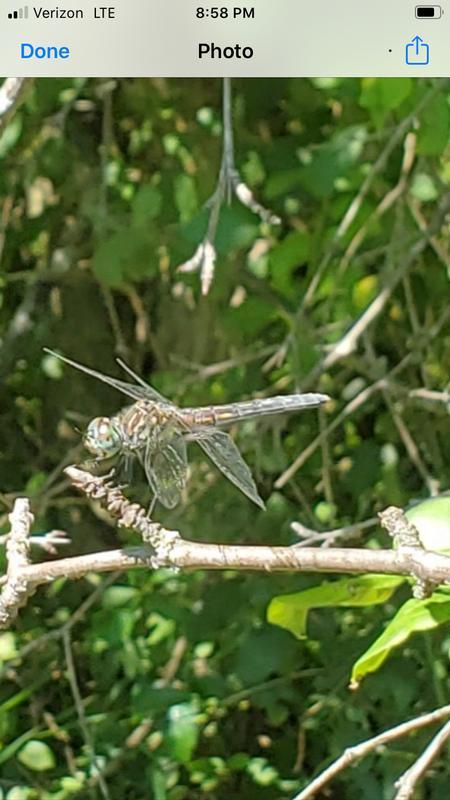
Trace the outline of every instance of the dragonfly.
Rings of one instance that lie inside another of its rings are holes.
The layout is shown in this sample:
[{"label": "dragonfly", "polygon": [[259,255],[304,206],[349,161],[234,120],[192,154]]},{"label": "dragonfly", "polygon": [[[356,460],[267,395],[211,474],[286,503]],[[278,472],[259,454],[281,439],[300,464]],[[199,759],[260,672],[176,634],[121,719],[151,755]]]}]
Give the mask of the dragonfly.
[{"label": "dragonfly", "polygon": [[187,483],[188,468],[187,447],[188,442],[196,442],[227,479],[260,508],[265,509],[250,469],[230,435],[221,428],[243,421],[264,416],[319,407],[330,399],[327,395],[316,393],[291,394],[218,405],[195,407],[178,407],[147,383],[121,360],[117,359],[118,364],[135,382],[129,383],[99,372],[44,347],[46,352],[73,367],[109,385],[134,401],[111,417],[96,417],[88,424],[82,442],[97,463],[117,456],[125,461],[125,470],[136,459],[141,463],[155,502],[159,501],[166,509],[172,509],[180,502]]}]

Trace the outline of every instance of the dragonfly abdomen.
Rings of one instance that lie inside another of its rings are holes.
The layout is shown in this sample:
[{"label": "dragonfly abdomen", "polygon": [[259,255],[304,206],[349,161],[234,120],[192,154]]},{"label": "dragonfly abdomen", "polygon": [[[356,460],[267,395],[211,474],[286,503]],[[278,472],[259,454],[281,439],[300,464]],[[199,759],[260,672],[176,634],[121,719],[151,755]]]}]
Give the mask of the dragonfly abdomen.
[{"label": "dragonfly abdomen", "polygon": [[215,425],[214,426],[231,424],[235,422],[257,417],[302,410],[320,406],[330,398],[326,395],[315,393],[306,393],[258,399],[236,403],[206,407],[181,409],[180,413],[188,425],[201,426]]}]

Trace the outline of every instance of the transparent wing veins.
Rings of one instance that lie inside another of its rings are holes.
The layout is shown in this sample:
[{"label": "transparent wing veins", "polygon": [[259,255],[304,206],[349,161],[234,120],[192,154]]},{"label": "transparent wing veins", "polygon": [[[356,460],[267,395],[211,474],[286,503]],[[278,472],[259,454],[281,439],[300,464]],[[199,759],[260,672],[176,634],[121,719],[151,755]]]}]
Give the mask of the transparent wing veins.
[{"label": "transparent wing veins", "polygon": [[265,508],[264,502],[260,496],[250,470],[229,434],[221,430],[206,428],[199,428],[188,436],[190,440],[196,441],[221,472],[250,499],[261,508]]},{"label": "transparent wing veins", "polygon": [[181,435],[173,438],[171,442],[156,450],[148,444],[144,456],[144,469],[149,484],[157,499],[168,509],[174,508],[180,500],[183,491],[186,485],[187,469],[188,465],[187,460],[186,445]]}]

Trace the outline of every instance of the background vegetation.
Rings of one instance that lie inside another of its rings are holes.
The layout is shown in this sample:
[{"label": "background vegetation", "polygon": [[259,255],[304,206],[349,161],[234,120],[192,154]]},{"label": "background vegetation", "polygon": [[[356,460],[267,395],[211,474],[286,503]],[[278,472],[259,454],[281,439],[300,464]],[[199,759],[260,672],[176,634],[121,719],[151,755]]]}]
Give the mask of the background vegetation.
[{"label": "background vegetation", "polygon": [[[61,468],[82,458],[79,432],[93,416],[117,411],[124,401],[111,389],[43,354],[46,345],[97,369],[118,376],[117,354],[179,405],[204,405],[309,388],[326,392],[333,398],[326,410],[244,425],[233,433],[257,480],[268,511],[258,510],[193,449],[189,490],[183,506],[170,513],[158,508],[159,519],[189,539],[286,545],[296,541],[293,520],[320,532],[367,520],[389,504],[403,506],[448,488],[450,432],[446,402],[450,361],[448,221],[450,168],[448,83],[407,79],[247,80],[233,83],[236,165],[257,198],[282,218],[281,226],[267,226],[237,201],[222,209],[217,239],[217,271],[209,296],[201,298],[198,276],[177,274],[176,267],[192,255],[206,230],[208,211],[202,206],[214,189],[221,158],[221,83],[217,80],[38,80],[0,135],[1,380],[0,477],[3,532],[15,496],[32,497],[36,533],[62,528],[72,539],[64,554],[108,549],[125,540],[105,515],[70,489]],[[347,687],[352,666],[409,594],[404,587],[383,606],[312,611],[303,641],[265,621],[272,596],[318,585],[322,576],[147,573],[142,571],[106,579],[93,576],[76,583],[61,581],[37,592],[12,631],[0,634],[2,681],[0,688],[0,794],[9,800],[91,797],[168,800],[289,798],[344,747],[447,700],[450,638],[444,626],[430,636],[418,634],[352,693]],[[392,798],[394,781],[425,744],[425,733],[364,761],[333,784],[332,798]],[[450,780],[448,762],[438,762],[424,798],[441,798]],[[374,526],[352,539],[368,547],[387,546],[387,538]],[[298,471],[284,472],[308,448]],[[145,485],[137,481],[133,491],[145,502]],[[80,725],[79,704],[84,708],[88,729]],[[106,788],[99,786],[98,768],[103,768]]]}]

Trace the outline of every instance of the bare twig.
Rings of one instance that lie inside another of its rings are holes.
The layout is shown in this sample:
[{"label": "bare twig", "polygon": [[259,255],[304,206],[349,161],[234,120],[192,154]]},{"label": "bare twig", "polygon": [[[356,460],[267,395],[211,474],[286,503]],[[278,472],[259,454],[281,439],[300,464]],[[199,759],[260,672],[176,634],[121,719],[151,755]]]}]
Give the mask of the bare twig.
[{"label": "bare twig", "polygon": [[93,767],[98,775],[98,783],[104,800],[110,800],[110,795],[104,778],[101,772],[101,765],[99,765],[95,750],[94,744],[90,729],[87,721],[79,688],[73,656],[71,642],[70,630],[66,628],[63,634],[63,639],[64,649],[68,678],[79,722],[88,752],[91,763],[91,767]]},{"label": "bare twig", "polygon": [[315,383],[322,373],[353,353],[359,345],[360,340],[370,326],[381,314],[397,286],[428,245],[429,236],[440,228],[444,219],[450,208],[450,192],[443,196],[429,225],[426,234],[412,246],[407,254],[393,272],[389,271],[385,276],[385,282],[377,296],[373,299],[361,315],[351,326],[345,334],[319,362],[301,382],[302,391],[308,386]]},{"label": "bare twig", "polygon": [[[326,272],[334,257],[338,253],[342,241],[356,217],[371,189],[376,178],[385,168],[393,152],[435,96],[448,85],[448,80],[437,82],[421,99],[414,110],[398,123],[364,180],[361,186],[348,207],[328,247],[314,272],[309,285],[295,316],[293,328],[290,330],[267,366],[267,371],[274,366],[281,366],[293,341],[293,333],[306,310],[312,305],[318,288]],[[438,230],[431,231],[425,220],[422,230],[428,241]]]},{"label": "bare twig", "polygon": [[375,517],[361,522],[323,532],[319,532],[305,526],[297,521],[291,524],[291,528],[302,540],[296,547],[305,547],[309,545],[321,542],[321,547],[330,547],[337,539],[346,539],[346,540],[360,536],[361,531],[375,526],[379,524],[379,519]]},{"label": "bare twig", "polygon": [[447,80],[434,85],[427,94],[423,96],[413,111],[399,122],[377,158],[374,162],[371,169],[365,178],[358,192],[353,199],[343,217],[330,245],[313,277],[303,300],[302,307],[311,305],[318,286],[340,243],[355,219],[376,178],[384,169],[392,153],[402,140],[405,135],[433,98],[447,85]]},{"label": "bare twig", "polygon": [[450,407],[450,392],[448,391],[438,392],[440,391],[435,391],[424,388],[414,389],[409,391],[409,397],[418,399],[423,400],[427,402],[434,403],[442,403]]},{"label": "bare twig", "polygon": [[314,371],[319,374],[355,351],[362,335],[368,327],[380,314],[400,281],[427,246],[428,238],[432,231],[438,230],[450,208],[450,192],[443,197],[437,209],[433,219],[430,223],[423,238],[413,246],[394,272],[386,276],[385,284],[379,293],[365,310],[359,319],[355,322],[344,336],[332,349]]},{"label": "bare twig", "polygon": [[[339,774],[374,751],[404,736],[408,735],[428,726],[442,721],[450,716],[450,705],[447,705],[432,712],[403,723],[357,745],[347,748],[341,756],[337,759],[318,776],[304,789],[292,799],[294,800],[309,800],[315,796]],[[402,800],[406,800],[406,795]],[[397,796],[396,800],[401,799]]]},{"label": "bare twig", "polygon": [[6,666],[10,662],[18,662],[23,660],[29,656],[34,651],[47,645],[48,641],[62,639],[66,631],[71,632],[73,628],[84,616],[87,612],[98,600],[102,595],[108,586],[112,585],[119,576],[121,572],[117,571],[108,575],[103,582],[94,589],[64,623],[60,626],[47,632],[27,643],[16,653],[9,659],[5,660],[3,667],[0,670],[0,681],[9,667]]},{"label": "bare twig", "polygon": [[[414,558],[418,556],[420,559],[420,553],[424,551],[418,529],[406,517],[402,509],[392,506],[379,513],[380,524],[387,530],[399,552],[407,555],[412,554]],[[436,587],[436,583],[417,574],[413,571],[412,575],[416,580],[413,590],[414,596],[420,599],[430,596]]]},{"label": "bare twig", "polygon": [[6,577],[0,598],[0,628],[8,626],[18,613],[19,608],[25,604],[33,589],[24,574],[30,562],[30,531],[33,520],[28,499],[19,497],[15,502],[13,510],[9,516],[11,528],[6,545],[7,568]]},{"label": "bare twig", "polygon": [[29,85],[31,85],[33,79],[29,78],[6,78],[0,89],[0,133],[6,125],[11,116],[24,98],[25,93]]},{"label": "bare twig", "polygon": [[[146,545],[33,564],[24,563],[20,573],[20,584],[25,590],[23,597],[27,597],[38,585],[49,583],[59,577],[70,579],[80,578],[90,572],[108,572],[131,569],[171,567],[185,569],[226,569],[286,572],[330,572],[359,574],[376,573],[410,576],[423,582],[450,583],[450,557],[420,548],[400,548],[396,550],[382,550],[343,548],[330,549],[312,548],[209,544],[184,540],[176,532],[167,530],[148,519],[145,509],[129,501],[118,488],[111,485],[106,478],[97,477],[72,466],[65,470],[73,483],[89,497],[99,500],[118,521],[121,526],[138,530],[144,538]],[[8,614],[3,621],[5,626],[12,617]]]},{"label": "bare twig", "polygon": [[202,294],[207,295],[213,281],[217,254],[215,246],[215,241],[221,209],[224,200],[231,201],[233,193],[240,202],[261,218],[262,221],[271,224],[279,224],[281,220],[275,215],[256,201],[250,189],[243,181],[235,165],[231,93],[231,82],[230,78],[224,78],[223,87],[223,144],[222,159],[216,189],[206,205],[211,209],[206,233],[204,238],[197,248],[192,257],[178,267],[178,272],[185,273],[200,272]]},{"label": "bare twig", "polygon": [[[348,402],[342,410],[329,424],[326,428],[322,429],[318,436],[303,450],[275,481],[275,488],[282,488],[294,475],[312,455],[321,444],[323,436],[327,436],[340,426],[348,417],[352,415],[371,398],[373,394],[381,390],[386,384],[386,378],[382,378],[371,385],[366,387]],[[407,355],[401,365],[397,365],[394,372],[398,373],[411,359]]]},{"label": "bare twig", "polygon": [[[57,547],[69,544],[71,541],[66,532],[58,530],[54,530],[47,533],[40,535],[31,536],[29,540],[30,546],[38,548],[52,555],[57,555]],[[0,536],[0,546],[8,542],[9,534]]]},{"label": "bare twig", "polygon": [[179,668],[183,658],[188,648],[188,640],[184,635],[178,637],[175,642],[169,659],[163,668],[161,677],[158,682],[158,686],[167,686],[172,683]]},{"label": "bare twig", "polygon": [[395,785],[398,790],[394,800],[411,800],[418,783],[425,775],[442,748],[450,738],[450,721],[448,721],[433,739],[428,746],[417,760],[400,778]]},{"label": "bare twig", "polygon": [[404,421],[401,413],[392,399],[388,387],[381,392],[384,400],[407,452],[411,462],[415,467],[428,490],[430,496],[436,496],[439,492],[440,486],[439,481],[430,474],[427,467],[422,458],[419,448]]},{"label": "bare twig", "polygon": [[88,498],[101,501],[103,506],[117,519],[119,526],[135,530],[140,533],[144,542],[154,549],[154,568],[165,564],[170,557],[170,551],[173,545],[180,537],[177,532],[167,530],[157,523],[152,522],[148,515],[146,510],[136,503],[131,503],[123,494],[120,488],[116,486],[109,476],[103,477],[94,476],[89,472],[73,467],[67,467],[65,472],[74,485],[81,491],[86,494]]},{"label": "bare twig", "polygon": [[373,222],[380,219],[398,200],[405,191],[408,185],[408,178],[414,163],[417,137],[416,134],[410,131],[406,135],[404,142],[404,153],[399,178],[397,184],[387,192],[373,212],[360,227],[351,240],[339,265],[338,270],[338,274],[343,274],[355,256]]},{"label": "bare twig", "polygon": [[[346,405],[336,418],[331,421],[328,427],[303,450],[277,479],[275,483],[275,488],[282,488],[302,466],[320,445],[322,436],[327,435],[338,427],[349,415],[353,413],[371,397],[374,392],[384,389],[389,385],[390,380],[394,378],[407,366],[413,361],[413,354],[410,352],[391,370],[389,374],[364,389]],[[431,342],[440,332],[450,317],[450,308],[446,307],[440,318],[426,333],[426,339]],[[313,374],[313,370],[297,389],[304,390]]]},{"label": "bare twig", "polygon": [[447,273],[450,277],[450,257],[444,246],[440,242],[436,235],[428,235],[427,224],[426,219],[422,213],[419,202],[413,199],[410,199],[408,206],[417,225],[421,232],[426,234],[430,244],[436,254],[445,267],[446,267]]}]

